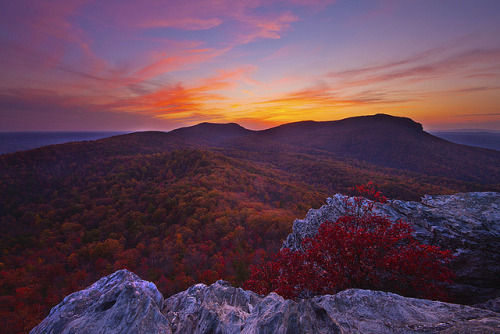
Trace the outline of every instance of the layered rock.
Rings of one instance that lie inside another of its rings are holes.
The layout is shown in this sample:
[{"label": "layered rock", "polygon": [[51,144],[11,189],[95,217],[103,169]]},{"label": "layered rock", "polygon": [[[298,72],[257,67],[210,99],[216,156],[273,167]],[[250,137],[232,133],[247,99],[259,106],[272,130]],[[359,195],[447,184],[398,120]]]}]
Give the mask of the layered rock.
[{"label": "layered rock", "polygon": [[[420,202],[410,202],[398,200],[390,200],[384,204],[375,204],[374,213],[387,216],[393,221],[401,219],[412,224],[415,231],[415,237],[421,242],[452,250],[457,259],[453,261],[452,266],[457,275],[456,283],[451,289],[455,300],[462,303],[472,304],[484,302],[492,298],[500,296],[500,287],[498,277],[500,277],[500,193],[492,192],[483,193],[465,193],[453,195],[431,196],[425,196]],[[333,221],[346,213],[345,202],[351,200],[346,196],[337,194],[327,200],[327,204],[318,209],[310,209],[305,219],[297,219],[293,225],[293,231],[284,242],[283,248],[300,249],[302,240],[315,235],[320,225],[326,221]]]},{"label": "layered rock", "polygon": [[209,286],[197,284],[185,291],[164,300],[154,284],[145,281],[126,270],[122,270],[100,280],[88,288],[70,295],[52,310],[47,318],[38,326],[31,333],[184,333],[261,333],[478,333],[494,333],[500,331],[500,314],[492,311],[461,305],[403,297],[392,293],[354,289],[347,290],[334,295],[327,295],[299,301],[286,300],[274,293],[264,297],[243,289],[231,287],[227,282],[219,281]]},{"label": "layered rock", "polygon": [[248,333],[341,333],[340,328],[336,322],[330,318],[324,309],[319,305],[306,300],[298,303],[290,300],[285,300],[273,292],[264,298],[252,292],[233,287],[228,283],[221,280],[209,286],[198,284],[185,291],[166,299],[164,314],[170,321],[174,333]]},{"label": "layered rock", "polygon": [[210,286],[203,284],[198,284],[191,287],[185,291],[166,299],[164,313],[170,323],[173,332],[180,333],[240,333],[245,324],[247,319],[255,307],[261,300],[260,296],[250,291],[245,291],[239,288],[232,287],[229,283],[222,281],[218,281]]},{"label": "layered rock", "polygon": [[474,333],[500,333],[500,314],[472,307],[422,299],[409,298],[386,292],[355,289],[348,289],[332,296],[328,295],[314,298],[312,300],[324,308],[330,317],[336,320],[345,333]]}]

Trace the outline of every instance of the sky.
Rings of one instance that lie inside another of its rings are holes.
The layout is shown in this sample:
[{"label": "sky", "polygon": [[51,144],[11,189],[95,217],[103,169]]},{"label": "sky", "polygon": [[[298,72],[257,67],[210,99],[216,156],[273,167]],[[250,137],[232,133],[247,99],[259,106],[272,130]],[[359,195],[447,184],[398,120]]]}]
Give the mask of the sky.
[{"label": "sky", "polygon": [[0,131],[134,131],[155,130],[166,131],[203,122],[227,123],[235,122],[249,129],[263,129],[286,123],[305,120],[325,121],[379,113],[408,117],[423,124],[425,130],[468,129],[500,130],[500,1],[496,0],[336,0],[93,0],[0,0]]}]

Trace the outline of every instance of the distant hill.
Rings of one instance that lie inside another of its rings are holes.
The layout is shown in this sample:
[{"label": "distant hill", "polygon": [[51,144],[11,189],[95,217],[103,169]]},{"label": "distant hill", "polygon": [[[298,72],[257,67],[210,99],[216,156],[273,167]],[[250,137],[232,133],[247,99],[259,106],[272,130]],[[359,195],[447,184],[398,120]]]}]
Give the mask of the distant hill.
[{"label": "distant hill", "polygon": [[0,132],[0,155],[6,153],[10,153],[37,148],[44,146],[70,142],[95,140],[125,133],[123,132]]},{"label": "distant hill", "polygon": [[455,130],[453,131],[435,131],[429,132],[432,134],[443,139],[456,143],[472,146],[486,148],[495,150],[500,151],[500,132],[478,131],[473,131]]},{"label": "distant hill", "polygon": [[249,130],[235,123],[222,124],[208,123],[202,123],[194,126],[181,128],[171,131],[168,135],[175,137],[183,138],[189,141],[198,140],[196,141],[205,142],[209,145],[217,145],[225,141],[246,136],[247,135],[255,133],[256,131]]},{"label": "distant hill", "polygon": [[[260,153],[270,152],[283,153],[302,153],[344,159],[352,159],[369,163],[378,166],[461,180],[486,184],[500,184],[500,152],[453,143],[434,136],[424,131],[422,125],[408,118],[398,117],[382,114],[371,116],[354,117],[338,121],[322,122],[305,121],[287,124],[262,131],[251,131],[243,129],[235,124],[221,125],[206,124],[174,131],[168,134],[173,137],[184,138],[190,141],[203,139],[205,143],[218,147]],[[232,134],[223,137],[220,133]],[[196,135],[197,129],[202,131]]]},{"label": "distant hill", "polygon": [[80,142],[44,147],[35,152],[18,152],[15,159],[36,155],[40,159],[76,161],[97,156],[102,157],[162,153],[183,149],[214,149],[234,157],[242,158],[256,162],[264,162],[276,165],[282,164],[279,160],[288,160],[292,154],[304,154],[311,158],[353,164],[366,164],[365,169],[391,168],[382,172],[392,174],[396,171],[415,173],[432,177],[437,177],[496,186],[500,186],[500,151],[475,147],[453,143],[425,132],[420,124],[408,118],[377,114],[378,115],[355,117],[337,121],[321,122],[307,121],[291,123],[260,131],[248,130],[235,123],[224,124],[204,123],[167,132],[139,132],[111,137],[89,142]]}]

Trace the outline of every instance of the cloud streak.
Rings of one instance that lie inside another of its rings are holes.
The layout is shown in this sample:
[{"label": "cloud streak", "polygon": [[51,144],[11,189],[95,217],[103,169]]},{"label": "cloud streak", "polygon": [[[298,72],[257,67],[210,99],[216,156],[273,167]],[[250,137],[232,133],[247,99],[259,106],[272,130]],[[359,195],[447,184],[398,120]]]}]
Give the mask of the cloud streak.
[{"label": "cloud streak", "polygon": [[500,65],[500,49],[477,49],[463,51],[447,56],[442,56],[443,50],[432,50],[404,59],[379,65],[364,67],[338,72],[330,72],[329,77],[340,81],[345,85],[353,86],[366,85],[377,83],[385,83],[395,81],[413,82],[462,73],[465,75],[472,75],[491,74],[490,67],[498,68]]}]

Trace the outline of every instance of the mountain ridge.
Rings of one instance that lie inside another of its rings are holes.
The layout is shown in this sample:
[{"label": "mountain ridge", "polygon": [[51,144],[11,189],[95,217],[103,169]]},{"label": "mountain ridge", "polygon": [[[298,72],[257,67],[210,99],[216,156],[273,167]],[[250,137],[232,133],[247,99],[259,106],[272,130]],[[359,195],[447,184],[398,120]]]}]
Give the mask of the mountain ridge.
[{"label": "mountain ridge", "polygon": [[[446,176],[472,182],[500,184],[500,152],[494,150],[479,148],[453,143],[432,135],[424,131],[422,125],[408,118],[391,116],[386,114],[347,118],[343,120],[322,122],[310,121],[295,122],[260,131],[246,131],[240,136],[236,135],[212,142],[213,146],[222,149],[233,149],[256,152],[264,152],[272,150],[291,153],[303,153],[353,159],[370,163],[379,166],[399,169],[431,175]],[[174,138],[187,130],[180,130],[168,133]]]},{"label": "mountain ridge", "polygon": [[[199,149],[218,150],[228,154],[232,151],[250,152],[259,157],[269,156],[265,162],[275,163],[277,156],[284,154],[305,154],[328,159],[351,159],[381,167],[422,174],[432,177],[444,177],[469,182],[500,186],[500,151],[474,147],[453,143],[425,132],[421,124],[408,118],[391,116],[386,114],[354,117],[336,121],[319,122],[313,121],[304,121],[285,124],[265,130],[256,131],[247,129],[235,123],[204,123],[167,132],[137,132],[93,141],[62,144],[35,149],[38,154],[58,156],[64,150],[71,148],[74,152],[73,157],[81,154],[107,156],[162,153],[182,149]],[[30,155],[23,152],[18,152],[17,157]]]}]

